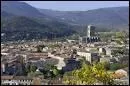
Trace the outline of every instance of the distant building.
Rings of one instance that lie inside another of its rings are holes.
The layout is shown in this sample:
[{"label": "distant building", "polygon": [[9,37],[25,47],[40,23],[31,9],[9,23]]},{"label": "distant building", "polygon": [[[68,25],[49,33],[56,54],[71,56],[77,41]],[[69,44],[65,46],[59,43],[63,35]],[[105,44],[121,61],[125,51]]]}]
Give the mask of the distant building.
[{"label": "distant building", "polygon": [[5,72],[5,64],[1,64],[1,72]]},{"label": "distant building", "polygon": [[67,40],[68,43],[72,43],[76,42],[76,40],[72,40],[68,39]]},{"label": "distant building", "polygon": [[[87,34],[87,35],[83,37],[79,37],[79,44],[83,43],[81,42],[86,43],[91,43],[100,41],[100,39],[96,34],[95,30],[95,26],[89,25],[88,26],[86,34]],[[85,38],[85,42],[84,40]]]},{"label": "distant building", "polygon": [[8,67],[7,63],[1,63],[1,75],[5,73],[7,69],[7,65]]},{"label": "distant building", "polygon": [[99,37],[96,36],[95,27],[96,26],[88,25],[87,32],[86,44],[87,43],[98,42],[100,40]]},{"label": "distant building", "polygon": [[57,62],[59,63],[55,65],[60,71],[65,65],[66,67],[65,61],[64,63],[64,58],[57,56],[51,55],[53,54],[48,54],[48,57],[51,57],[60,61]]},{"label": "distant building", "polygon": [[106,52],[106,55],[111,55],[111,49],[109,48],[105,48]]},{"label": "distant building", "polygon": [[88,38],[96,36],[95,33],[95,27],[91,25],[88,25],[87,32],[87,37],[90,37]]},{"label": "distant building", "polygon": [[99,53],[101,54],[102,52],[105,56],[106,55],[106,51],[105,48],[101,48],[103,47],[99,48]]},{"label": "distant building", "polygon": [[77,52],[77,55],[82,56],[83,56],[87,59],[85,60],[88,61],[91,63],[94,61],[99,61],[99,58],[98,53],[86,52]]},{"label": "distant building", "polygon": [[81,37],[79,37],[79,44],[82,44],[83,40],[83,38]]},{"label": "distant building", "polygon": [[102,57],[100,58],[100,62],[110,62],[111,57],[107,56]]}]

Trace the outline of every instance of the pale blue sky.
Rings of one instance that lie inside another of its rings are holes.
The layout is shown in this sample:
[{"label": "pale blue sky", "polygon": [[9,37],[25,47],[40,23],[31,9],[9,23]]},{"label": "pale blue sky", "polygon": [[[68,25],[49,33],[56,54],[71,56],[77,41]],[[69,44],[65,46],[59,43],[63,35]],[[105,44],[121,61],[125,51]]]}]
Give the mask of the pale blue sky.
[{"label": "pale blue sky", "polygon": [[108,7],[114,7],[125,6],[129,6],[129,1],[22,1],[25,2],[33,6],[33,7],[45,9],[49,9],[63,11],[85,11],[93,9]]}]

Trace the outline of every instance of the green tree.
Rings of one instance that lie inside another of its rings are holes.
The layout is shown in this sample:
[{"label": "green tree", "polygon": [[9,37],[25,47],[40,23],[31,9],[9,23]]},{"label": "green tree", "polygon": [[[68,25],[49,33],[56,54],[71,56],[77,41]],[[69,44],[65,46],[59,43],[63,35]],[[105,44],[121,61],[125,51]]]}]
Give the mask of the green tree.
[{"label": "green tree", "polygon": [[[116,38],[120,39],[119,40],[120,43],[122,41],[125,42],[127,35],[126,37],[126,32],[116,32]],[[118,42],[117,41],[117,43],[118,43]]]},{"label": "green tree", "polygon": [[110,70],[115,70],[126,67],[129,65],[127,64],[116,63],[112,63],[111,65],[110,63]]},{"label": "green tree", "polygon": [[104,85],[109,84],[109,85],[113,84],[113,80],[111,76],[109,75],[111,74],[108,74],[104,67],[105,66],[101,63],[97,63],[99,64],[94,64],[93,66],[84,64],[83,65],[81,69],[72,71],[69,75],[69,77],[66,73],[63,78],[64,83],[74,85],[93,85],[98,82],[99,83],[103,83]]},{"label": "green tree", "polygon": [[74,85],[86,85],[84,84],[90,85],[95,84],[93,83],[97,81],[96,80],[94,77],[90,77],[95,75],[92,75],[92,71],[91,67],[86,65],[85,63],[82,68],[80,70],[76,70],[72,71],[72,74],[71,72],[69,76],[66,75],[63,77],[64,83]]},{"label": "green tree", "polygon": [[46,78],[53,78],[53,76],[52,71],[48,71],[46,74]]},{"label": "green tree", "polygon": [[104,68],[107,70],[111,69],[110,68],[110,63],[108,62],[103,62]]},{"label": "green tree", "polygon": [[93,68],[93,72],[97,75],[96,76],[95,78],[99,81],[103,83],[104,85],[108,85],[109,83],[109,85],[114,84],[113,81],[112,76],[111,78],[110,73],[109,75],[105,69],[104,63],[97,63],[99,64],[95,64],[92,68]]},{"label": "green tree", "polygon": [[121,43],[122,45],[121,40],[116,40],[116,43],[121,45]]},{"label": "green tree", "polygon": [[31,65],[30,67],[30,71],[33,72],[35,72],[37,68],[35,65]]},{"label": "green tree", "polygon": [[32,72],[30,70],[30,64],[29,64],[27,65],[26,65],[25,69],[26,73]]},{"label": "green tree", "polygon": [[58,75],[59,75],[59,70],[58,69],[54,69],[52,70],[55,77]]},{"label": "green tree", "polygon": [[35,72],[32,71],[28,73],[28,76],[31,77],[35,77],[40,76],[44,77],[44,74],[43,73],[39,71],[35,71]]},{"label": "green tree", "polygon": [[60,71],[58,70],[56,66],[51,66],[51,69],[50,69],[52,72],[52,76],[51,77],[53,78],[58,76],[59,74],[60,76]]}]

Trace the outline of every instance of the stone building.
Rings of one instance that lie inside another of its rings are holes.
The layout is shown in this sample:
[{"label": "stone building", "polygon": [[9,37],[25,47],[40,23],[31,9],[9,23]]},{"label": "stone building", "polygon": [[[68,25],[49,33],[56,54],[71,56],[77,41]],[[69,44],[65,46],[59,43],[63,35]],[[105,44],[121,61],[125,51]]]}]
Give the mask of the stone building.
[{"label": "stone building", "polygon": [[99,61],[99,57],[100,58],[98,54],[99,53],[89,52],[77,52],[77,55],[82,56],[83,56],[87,59],[85,60],[88,61],[91,63],[94,61]]}]

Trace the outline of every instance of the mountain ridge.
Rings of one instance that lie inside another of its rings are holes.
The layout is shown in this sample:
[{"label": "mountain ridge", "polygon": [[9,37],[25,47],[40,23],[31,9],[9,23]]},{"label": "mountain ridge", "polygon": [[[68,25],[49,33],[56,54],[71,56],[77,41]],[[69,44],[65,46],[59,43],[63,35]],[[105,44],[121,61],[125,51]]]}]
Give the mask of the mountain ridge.
[{"label": "mountain ridge", "polygon": [[[68,25],[65,24],[67,23],[58,22],[60,21],[55,20],[52,18],[46,15],[44,15],[37,10],[38,13],[33,14],[33,11],[31,14],[29,10],[30,6],[27,5],[29,4],[13,1],[12,3],[12,0],[10,5],[10,1],[3,1],[6,3],[3,3],[1,17],[1,32],[5,34],[5,35],[3,38],[2,36],[2,40],[12,40],[27,39],[40,38],[51,38],[55,35],[57,37],[68,35],[69,35],[75,32],[76,31],[71,30]],[[25,10],[20,11],[21,8],[20,7],[24,8]],[[18,13],[17,12],[17,11],[24,12],[20,14]],[[31,34],[29,35],[27,37],[27,34]],[[33,9],[33,7],[30,8]],[[28,14],[28,15],[25,14],[29,13]],[[33,16],[28,16],[31,15]],[[34,9],[36,9],[35,7]],[[40,17],[39,15],[40,13]],[[25,5],[27,6],[24,6]]]},{"label": "mountain ridge", "polygon": [[[1,15],[1,24],[2,30],[1,28],[2,33],[6,33],[5,37],[2,37],[3,40],[8,40],[8,39],[12,40],[13,39],[14,41],[16,36],[16,39],[25,39],[30,37],[31,39],[36,38],[43,38],[47,37],[48,38],[52,38],[55,34],[55,37],[61,37],[66,36],[77,33],[84,34],[88,24],[92,24],[97,27],[96,30],[102,30],[106,31],[108,28],[108,30],[123,29],[128,29],[129,20],[129,12],[127,7],[123,7],[107,8],[102,8],[93,10],[83,11],[71,11],[67,12],[63,11],[57,11],[42,9],[35,8],[24,2],[12,1],[2,1],[2,5],[1,10],[2,8]],[[29,37],[25,35],[30,34]],[[18,36],[21,35],[20,37]]]},{"label": "mountain ridge", "polygon": [[[85,11],[62,11],[64,12],[60,11],[56,11],[43,9],[39,9],[40,12],[50,16],[56,17],[58,19],[63,20],[70,23],[79,24],[92,24],[97,25],[101,23],[105,25],[106,24],[106,26],[108,26],[110,25],[107,25],[107,23],[110,24],[112,24],[112,22],[114,27],[115,27],[116,26],[119,25],[119,28],[121,24],[128,24],[129,20],[128,21],[129,17],[129,8],[127,7],[111,7],[109,8],[103,8],[91,10]],[[122,13],[124,14],[119,14]],[[114,25],[115,23],[115,26],[114,26]]]}]

